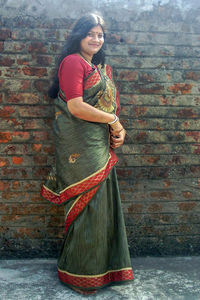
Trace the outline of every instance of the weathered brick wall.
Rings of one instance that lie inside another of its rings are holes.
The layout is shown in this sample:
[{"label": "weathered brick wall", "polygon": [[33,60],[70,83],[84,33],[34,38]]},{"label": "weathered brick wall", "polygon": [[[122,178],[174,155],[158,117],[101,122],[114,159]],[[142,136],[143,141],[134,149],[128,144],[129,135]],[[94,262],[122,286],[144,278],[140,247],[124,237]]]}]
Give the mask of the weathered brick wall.
[{"label": "weathered brick wall", "polygon": [[0,58],[0,113],[1,119],[0,132],[0,164],[1,174],[0,189],[1,193],[0,210],[1,256],[46,256],[57,255],[63,235],[63,208],[51,205],[39,196],[40,187],[54,162],[54,151],[51,130],[53,113],[52,100],[48,99],[46,92],[49,84],[56,58],[71,27],[72,22],[88,10],[97,9],[104,15],[108,25],[107,45],[107,61],[114,67],[116,81],[119,88],[122,107],[121,118],[127,130],[126,144],[118,152],[119,158],[118,173],[130,247],[133,255],[199,254],[200,204],[199,190],[200,186],[199,176],[200,132],[199,110],[200,102],[200,6],[197,1],[142,1],[94,0],[54,1],[44,0],[33,2],[26,0],[12,1],[1,1]]}]

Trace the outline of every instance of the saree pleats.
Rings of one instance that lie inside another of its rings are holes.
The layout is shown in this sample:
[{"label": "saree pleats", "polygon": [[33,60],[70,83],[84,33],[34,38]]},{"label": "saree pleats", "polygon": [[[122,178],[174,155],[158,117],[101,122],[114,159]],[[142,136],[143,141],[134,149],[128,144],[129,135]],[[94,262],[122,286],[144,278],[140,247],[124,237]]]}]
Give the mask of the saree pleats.
[{"label": "saree pleats", "polygon": [[[121,208],[119,192],[116,177],[115,168],[113,168],[105,181],[101,185],[77,218],[66,228],[66,235],[58,262],[58,273],[60,280],[69,285],[81,288],[98,288],[114,282],[118,282],[122,281],[131,280],[133,277],[127,242],[124,222]],[[70,211],[71,206],[74,207],[74,204],[66,204],[66,212]]]},{"label": "saree pleats", "polygon": [[[57,205],[64,205],[66,213],[65,222],[65,237],[58,261],[58,275],[61,281],[70,286],[86,289],[94,289],[102,287],[111,283],[132,280],[133,276],[128,247],[115,168],[118,159],[114,152],[110,149],[109,142],[110,137],[109,128],[107,124],[84,121],[73,116],[69,111],[61,91],[55,102],[55,118],[53,126],[56,153],[56,163],[42,188],[41,193],[44,198]],[[84,85],[84,101],[97,108],[115,114],[118,108],[115,87],[111,79],[110,69],[106,66],[103,70],[95,71],[89,75]]]}]

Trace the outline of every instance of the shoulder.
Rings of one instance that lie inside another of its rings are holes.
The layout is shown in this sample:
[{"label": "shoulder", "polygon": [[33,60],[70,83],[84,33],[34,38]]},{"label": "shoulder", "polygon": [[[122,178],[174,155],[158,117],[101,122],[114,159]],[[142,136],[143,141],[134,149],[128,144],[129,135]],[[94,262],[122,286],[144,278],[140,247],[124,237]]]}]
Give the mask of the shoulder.
[{"label": "shoulder", "polygon": [[82,60],[80,56],[76,54],[72,54],[67,56],[62,60],[62,61],[60,65],[60,68],[64,67],[63,66],[67,67],[71,67],[71,66],[75,67],[78,66],[82,66],[83,68]]}]

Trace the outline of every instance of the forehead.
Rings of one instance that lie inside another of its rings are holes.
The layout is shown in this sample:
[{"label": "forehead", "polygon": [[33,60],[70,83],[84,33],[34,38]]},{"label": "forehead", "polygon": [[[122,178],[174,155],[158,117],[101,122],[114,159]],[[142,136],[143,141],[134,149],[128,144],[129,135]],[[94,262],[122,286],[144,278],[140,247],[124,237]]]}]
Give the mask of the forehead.
[{"label": "forehead", "polygon": [[102,27],[100,25],[96,25],[98,26],[92,27],[89,31],[89,32],[102,33],[103,33]]}]

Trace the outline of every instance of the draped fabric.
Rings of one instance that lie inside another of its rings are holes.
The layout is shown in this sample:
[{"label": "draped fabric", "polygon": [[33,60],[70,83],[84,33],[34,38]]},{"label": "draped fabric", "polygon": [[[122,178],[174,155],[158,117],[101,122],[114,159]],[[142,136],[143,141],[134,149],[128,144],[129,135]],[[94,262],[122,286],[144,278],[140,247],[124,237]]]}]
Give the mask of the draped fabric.
[{"label": "draped fabric", "polygon": [[[56,163],[42,188],[41,195],[51,202],[58,205],[64,205],[66,214],[65,221],[65,236],[63,244],[58,260],[58,275],[60,280],[67,285],[87,290],[96,289],[115,282],[123,282],[127,280],[132,280],[133,277],[127,241],[115,168],[118,159],[110,147],[109,125],[102,123],[88,122],[75,117],[68,110],[63,91],[60,90],[58,97],[55,101],[55,118],[53,127],[56,150]],[[109,113],[118,113],[119,109],[117,92],[113,81],[110,67],[106,64],[103,68],[97,67],[84,81],[83,88],[83,100],[94,107]]]}]

